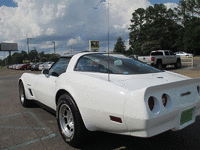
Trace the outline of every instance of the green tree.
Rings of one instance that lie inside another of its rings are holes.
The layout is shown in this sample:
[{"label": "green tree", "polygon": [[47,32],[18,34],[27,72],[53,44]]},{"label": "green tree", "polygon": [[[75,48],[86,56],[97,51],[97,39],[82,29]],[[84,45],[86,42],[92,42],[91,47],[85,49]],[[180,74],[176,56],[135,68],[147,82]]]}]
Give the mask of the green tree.
[{"label": "green tree", "polygon": [[38,59],[38,54],[37,50],[31,50],[28,56],[29,56],[29,60],[32,61],[36,59]]},{"label": "green tree", "polygon": [[184,26],[185,26],[185,22],[186,22],[189,16],[189,14],[187,10],[187,2],[184,0],[180,0],[178,5],[175,9],[176,12],[179,17],[179,19],[183,25]]},{"label": "green tree", "polygon": [[120,36],[117,40],[116,45],[115,43],[114,50],[112,51],[119,53],[125,54],[125,49],[126,51],[125,47],[124,42]]},{"label": "green tree", "polygon": [[188,0],[187,3],[187,9],[188,13],[190,13],[193,18],[194,14],[196,14],[195,5],[196,7],[196,0]]},{"label": "green tree", "polygon": [[179,17],[179,21],[181,22],[183,27],[179,31],[179,37],[176,42],[175,45],[178,46],[177,50],[183,50],[187,52],[190,52],[194,54],[200,54],[199,49],[200,49],[199,44],[199,30],[200,20],[198,16],[197,18],[197,14],[200,14],[200,0],[181,0],[177,8],[175,8],[175,10]]},{"label": "green tree", "polygon": [[199,42],[200,36],[200,18],[194,17],[189,21],[188,21],[185,27],[185,30],[183,38],[184,47],[184,51],[189,52],[195,54],[200,54],[199,50],[200,48],[200,40]]},{"label": "green tree", "polygon": [[161,47],[159,43],[159,41],[149,41],[145,43],[144,43],[141,48],[142,51],[144,55],[149,55],[151,51],[156,50],[162,49],[161,48]]},{"label": "green tree", "polygon": [[49,58],[49,61],[51,61],[55,62],[60,56],[59,54],[51,54]]},{"label": "green tree", "polygon": [[[12,64],[22,64],[23,62],[23,58],[21,54],[17,52],[15,52],[12,56]],[[8,55],[8,57],[9,57],[9,56]]]},{"label": "green tree", "polygon": [[38,56],[40,61],[43,62],[47,61],[47,58],[45,56],[45,52],[43,51],[41,52],[40,52]]},{"label": "green tree", "polygon": [[0,66],[5,66],[3,64],[3,60],[0,59]]},{"label": "green tree", "polygon": [[129,37],[130,50],[134,53],[132,54],[141,55],[145,55],[149,53],[149,51],[157,49],[169,49],[174,50],[177,48],[175,44],[178,37],[180,25],[177,24],[175,20],[178,18],[172,9],[168,10],[166,6],[162,4],[156,4],[153,6],[149,6],[146,10],[142,9],[139,9],[135,11],[132,15],[131,23],[129,30],[130,30]]}]

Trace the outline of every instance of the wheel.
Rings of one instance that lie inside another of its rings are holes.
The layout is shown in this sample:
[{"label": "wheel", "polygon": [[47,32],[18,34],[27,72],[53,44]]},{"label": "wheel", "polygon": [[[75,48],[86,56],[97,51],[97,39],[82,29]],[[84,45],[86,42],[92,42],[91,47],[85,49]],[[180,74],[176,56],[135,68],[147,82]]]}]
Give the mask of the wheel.
[{"label": "wheel", "polygon": [[19,84],[19,98],[21,103],[23,107],[29,107],[30,102],[26,99],[26,97],[24,87],[22,80]]},{"label": "wheel", "polygon": [[166,69],[167,65],[162,65],[163,69]]},{"label": "wheel", "polygon": [[87,131],[87,129],[86,129],[79,111],[77,106],[72,98],[67,94],[62,94],[64,95],[61,95],[58,101],[57,109],[56,112],[58,127],[61,135],[65,142],[74,147],[81,146],[79,145],[83,142],[83,138],[85,138],[85,135]]},{"label": "wheel", "polygon": [[158,62],[156,66],[158,69],[163,70],[162,62]]},{"label": "wheel", "polygon": [[175,68],[181,68],[181,61],[179,60],[178,59],[175,65]]}]

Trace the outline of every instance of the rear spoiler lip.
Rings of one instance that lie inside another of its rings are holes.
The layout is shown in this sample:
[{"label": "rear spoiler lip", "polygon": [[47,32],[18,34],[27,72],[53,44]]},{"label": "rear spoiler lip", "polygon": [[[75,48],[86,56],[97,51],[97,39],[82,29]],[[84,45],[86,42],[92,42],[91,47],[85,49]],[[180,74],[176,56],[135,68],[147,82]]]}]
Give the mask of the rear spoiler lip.
[{"label": "rear spoiler lip", "polygon": [[190,86],[191,85],[195,85],[196,83],[197,87],[199,85],[200,87],[200,78],[191,78],[193,79],[188,79],[179,81],[173,82],[168,83],[159,85],[151,86],[147,88],[146,87],[145,94],[145,95],[149,93],[153,93],[152,92],[154,93],[155,91],[159,91],[164,88],[164,90],[169,89],[180,87]]}]

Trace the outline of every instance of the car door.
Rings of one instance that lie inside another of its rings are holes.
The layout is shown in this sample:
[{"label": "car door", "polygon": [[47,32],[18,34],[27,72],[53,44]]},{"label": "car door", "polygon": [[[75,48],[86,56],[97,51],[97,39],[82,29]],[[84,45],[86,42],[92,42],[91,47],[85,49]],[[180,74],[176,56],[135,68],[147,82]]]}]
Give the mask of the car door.
[{"label": "car door", "polygon": [[176,63],[177,59],[176,61],[176,55],[171,51],[169,51],[169,54],[171,63],[174,63],[172,64]]},{"label": "car door", "polygon": [[169,64],[170,60],[169,52],[168,51],[164,51],[165,55],[162,60],[163,60],[163,64]]},{"label": "car door", "polygon": [[46,75],[42,74],[44,75],[40,77],[37,81],[35,85],[36,97],[38,101],[52,108],[55,108],[55,102],[54,98],[55,92],[55,87],[58,77],[53,76],[49,75]]},{"label": "car door", "polygon": [[66,72],[67,67],[69,62],[71,58],[69,57],[65,57],[61,58],[56,62],[54,64],[50,69],[48,74],[45,75],[45,74],[38,79],[35,85],[36,96],[38,100],[39,101],[44,104],[54,109],[56,108],[55,101],[55,97],[57,88],[57,81],[59,80],[59,76],[63,73]]}]

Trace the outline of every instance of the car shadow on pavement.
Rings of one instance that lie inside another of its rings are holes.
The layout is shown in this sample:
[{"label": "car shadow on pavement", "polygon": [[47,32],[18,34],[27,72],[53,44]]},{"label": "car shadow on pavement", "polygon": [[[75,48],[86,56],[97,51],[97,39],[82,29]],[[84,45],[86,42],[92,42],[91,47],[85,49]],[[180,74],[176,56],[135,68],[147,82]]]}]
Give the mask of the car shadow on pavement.
[{"label": "car shadow on pavement", "polygon": [[198,128],[199,126],[200,121],[200,117],[198,116],[195,123],[181,130],[173,132],[174,131],[167,131],[161,134],[149,138],[131,137],[133,136],[120,135],[102,132],[92,132],[91,137],[87,139],[87,141],[82,145],[81,149],[86,150],[91,150],[95,149],[102,150],[108,149],[117,150],[124,150],[124,149],[128,150],[132,150],[136,149],[141,150],[152,149],[167,150],[171,149],[172,150],[179,149],[184,150],[189,149],[198,150],[200,146],[199,137],[200,132]]}]

